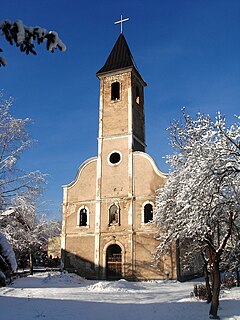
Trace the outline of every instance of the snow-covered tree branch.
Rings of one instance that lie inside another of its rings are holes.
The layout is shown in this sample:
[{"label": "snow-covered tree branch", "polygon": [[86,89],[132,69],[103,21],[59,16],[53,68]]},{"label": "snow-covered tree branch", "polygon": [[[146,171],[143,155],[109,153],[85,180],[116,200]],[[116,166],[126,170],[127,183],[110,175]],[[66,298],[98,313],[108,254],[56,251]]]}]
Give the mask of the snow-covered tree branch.
[{"label": "snow-covered tree branch", "polygon": [[[6,41],[11,45],[15,45],[19,47],[20,51],[26,53],[27,55],[30,53],[36,56],[35,46],[34,42],[36,42],[38,45],[46,41],[46,47],[48,51],[54,52],[55,49],[59,49],[61,51],[65,51],[66,47],[55,31],[50,31],[50,32],[45,29],[38,26],[33,27],[29,27],[23,24],[22,20],[17,20],[14,22],[7,20],[2,20],[0,23],[0,30],[1,32],[0,37],[5,37]],[[5,58],[0,56],[0,67],[6,65],[6,61]],[[4,51],[0,47],[0,52]]]},{"label": "snow-covered tree branch", "polygon": [[219,269],[224,257],[230,257],[231,248],[236,245],[239,233],[240,219],[240,132],[239,120],[227,129],[225,118],[219,113],[214,121],[207,115],[198,114],[195,120],[184,112],[184,122],[174,122],[170,128],[171,143],[175,150],[174,154],[167,157],[171,170],[171,174],[165,186],[158,191],[155,215],[155,222],[161,231],[159,238],[160,242],[159,253],[166,251],[173,241],[179,240],[184,246],[184,241],[193,242],[192,250],[200,252],[204,250],[208,257],[208,264],[212,277],[212,302],[210,312],[211,317],[217,317],[220,283],[220,274]]},{"label": "snow-covered tree branch", "polygon": [[1,203],[0,210],[5,210],[7,206],[11,201],[11,199],[17,195],[21,195],[26,192],[30,192],[35,194],[39,193],[41,189],[41,185],[45,182],[46,177],[47,176],[38,171],[34,171],[26,173],[19,170],[17,164],[20,156],[25,149],[31,146],[33,142],[30,138],[27,126],[31,119],[18,119],[12,116],[10,109],[13,104],[13,99],[3,100],[2,96],[0,96],[0,199]]},{"label": "snow-covered tree branch", "polygon": [[1,228],[3,233],[7,236],[15,251],[19,253],[19,254],[24,253],[29,257],[31,274],[33,271],[33,258],[34,254],[41,250],[44,245],[46,246],[49,238],[59,235],[60,231],[60,226],[58,222],[54,220],[47,220],[46,215],[37,213],[37,206],[35,197],[31,194],[22,196],[17,197],[12,203],[12,210],[13,212],[5,217],[1,224]]}]

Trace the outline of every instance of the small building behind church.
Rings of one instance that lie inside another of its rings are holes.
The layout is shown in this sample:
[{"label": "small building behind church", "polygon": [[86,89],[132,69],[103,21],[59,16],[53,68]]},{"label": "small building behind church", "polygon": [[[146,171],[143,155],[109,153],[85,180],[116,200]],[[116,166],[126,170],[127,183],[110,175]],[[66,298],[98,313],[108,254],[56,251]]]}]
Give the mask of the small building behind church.
[{"label": "small building behind church", "polygon": [[61,240],[60,236],[56,236],[48,239],[47,253],[48,257],[56,258],[60,258],[61,256]]},{"label": "small building behind church", "polygon": [[167,175],[160,171],[154,161],[146,152],[144,104],[144,89],[146,85],[135,64],[133,57],[123,34],[121,33],[104,65],[97,73],[100,85],[98,149],[97,156],[86,160],[79,168],[75,180],[63,187],[63,200],[62,249],[62,257],[65,269],[90,279],[116,279],[123,278],[131,280],[143,280],[173,278],[177,278],[176,253],[173,249],[173,254],[163,256],[157,265],[153,260],[153,255],[159,243],[155,238],[157,231],[152,222],[156,190],[166,182]]}]

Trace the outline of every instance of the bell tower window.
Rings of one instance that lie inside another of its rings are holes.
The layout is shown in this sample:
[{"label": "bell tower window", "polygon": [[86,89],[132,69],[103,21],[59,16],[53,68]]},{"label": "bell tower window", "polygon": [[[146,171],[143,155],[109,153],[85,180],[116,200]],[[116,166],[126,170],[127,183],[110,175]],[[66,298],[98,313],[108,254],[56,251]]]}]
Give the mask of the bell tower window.
[{"label": "bell tower window", "polygon": [[140,91],[138,86],[136,86],[136,90],[135,94],[136,92],[135,100],[137,104],[140,104]]},{"label": "bell tower window", "polygon": [[121,99],[120,98],[120,83],[118,82],[113,82],[111,85],[111,99],[112,101],[117,100]]}]

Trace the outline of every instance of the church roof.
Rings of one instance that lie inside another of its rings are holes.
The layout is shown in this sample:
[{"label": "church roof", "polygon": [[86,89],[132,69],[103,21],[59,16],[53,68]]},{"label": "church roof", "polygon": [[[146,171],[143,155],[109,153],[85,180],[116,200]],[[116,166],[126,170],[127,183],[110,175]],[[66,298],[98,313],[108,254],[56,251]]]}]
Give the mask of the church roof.
[{"label": "church roof", "polygon": [[97,75],[99,75],[103,73],[113,71],[130,67],[134,67],[137,70],[133,57],[127,43],[125,38],[121,32],[111,52],[104,65],[97,73]]}]

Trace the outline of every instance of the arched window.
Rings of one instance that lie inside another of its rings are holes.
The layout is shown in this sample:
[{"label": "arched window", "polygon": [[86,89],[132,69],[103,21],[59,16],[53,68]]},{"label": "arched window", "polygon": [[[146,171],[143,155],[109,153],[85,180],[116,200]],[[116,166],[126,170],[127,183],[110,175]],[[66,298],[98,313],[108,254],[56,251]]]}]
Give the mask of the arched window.
[{"label": "arched window", "polygon": [[88,224],[88,209],[87,211],[86,207],[84,207],[80,209],[79,214],[79,226],[87,226]]},{"label": "arched window", "polygon": [[120,98],[120,83],[118,82],[113,82],[111,85],[111,100],[119,100]]},{"label": "arched window", "polygon": [[144,210],[144,223],[148,223],[148,222],[152,221],[153,217],[153,208],[152,204],[148,203],[146,205],[145,203]]},{"label": "arched window", "polygon": [[110,206],[109,211],[109,225],[115,225],[119,224],[119,207],[115,204],[114,204]]}]

